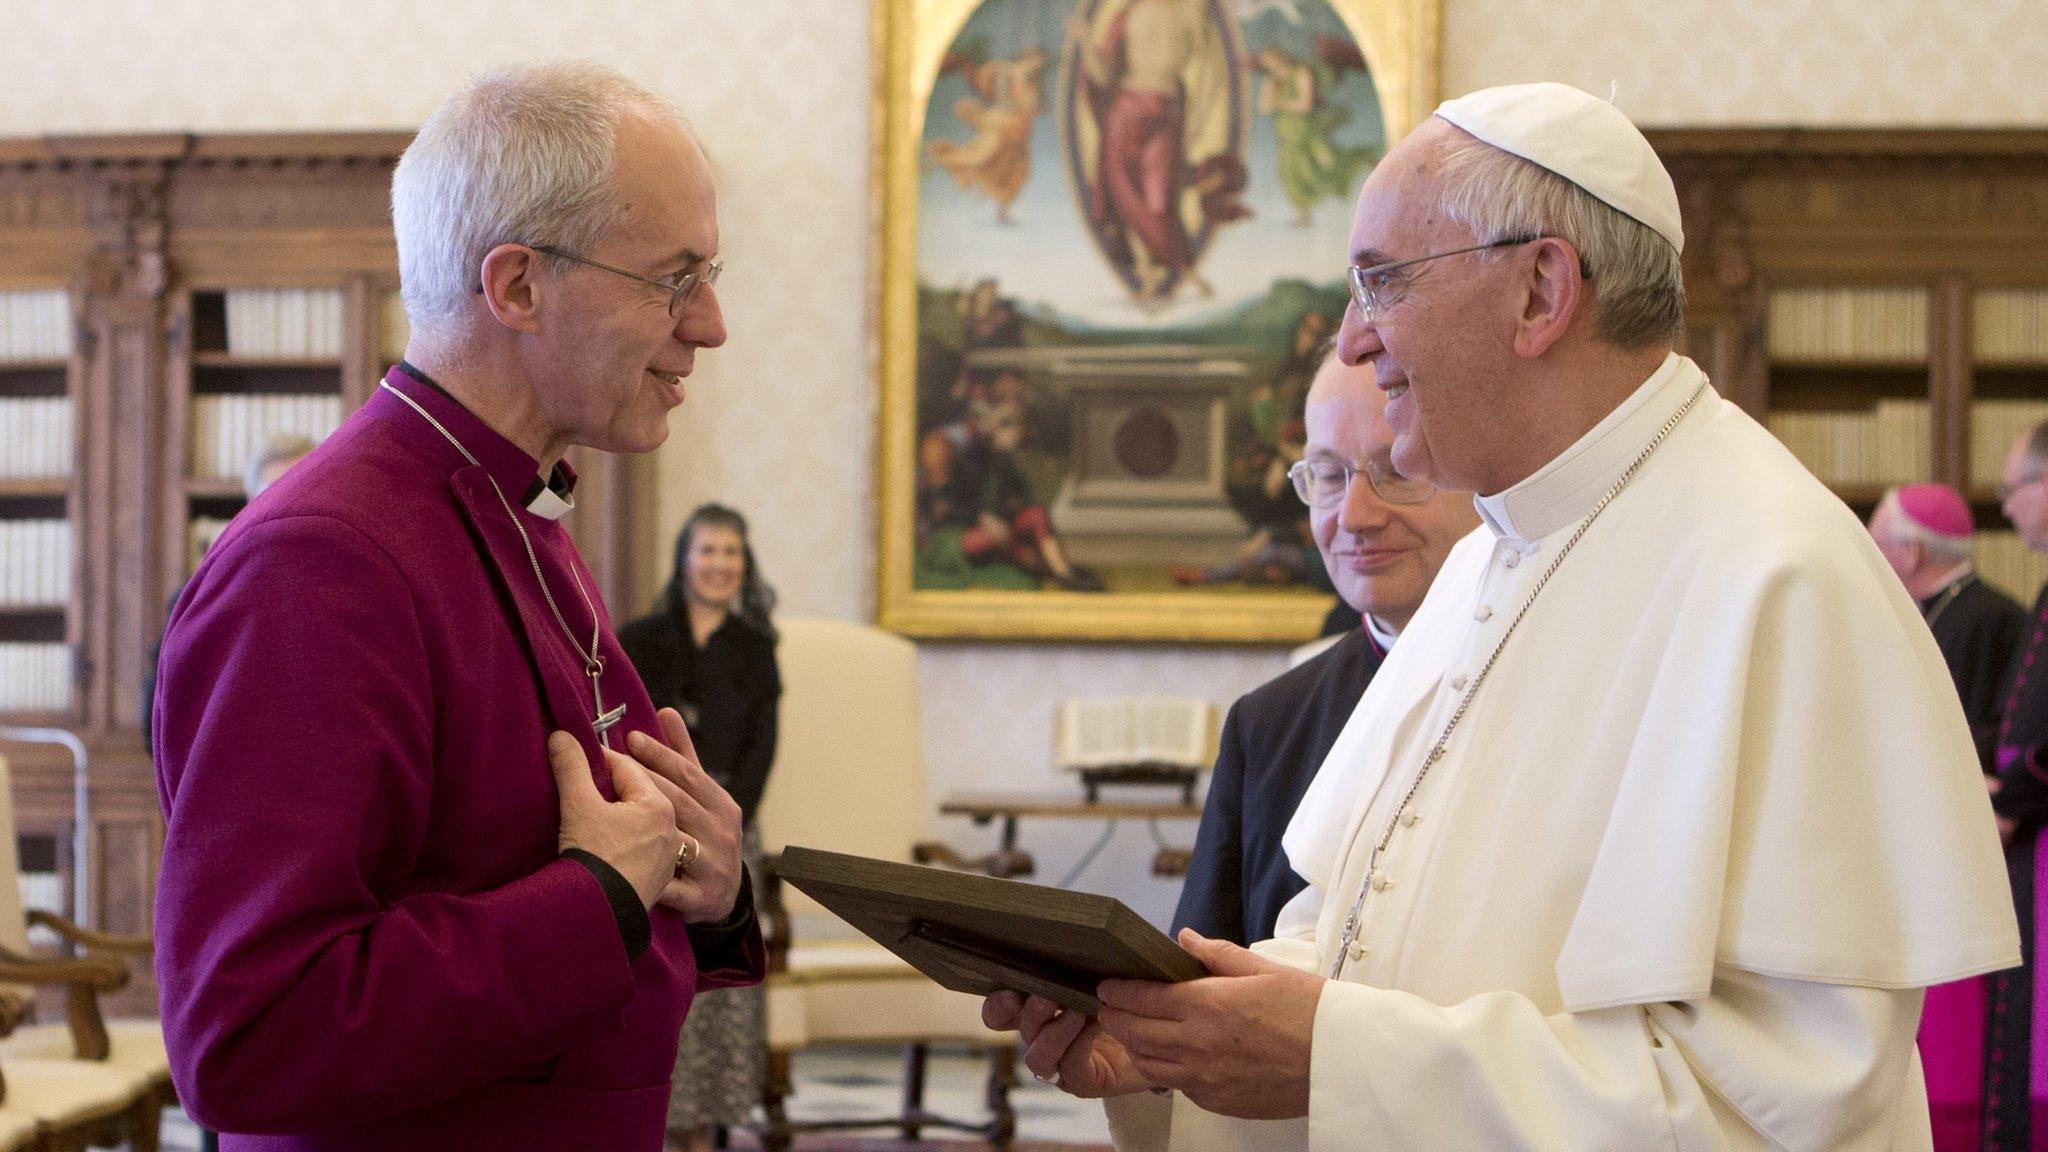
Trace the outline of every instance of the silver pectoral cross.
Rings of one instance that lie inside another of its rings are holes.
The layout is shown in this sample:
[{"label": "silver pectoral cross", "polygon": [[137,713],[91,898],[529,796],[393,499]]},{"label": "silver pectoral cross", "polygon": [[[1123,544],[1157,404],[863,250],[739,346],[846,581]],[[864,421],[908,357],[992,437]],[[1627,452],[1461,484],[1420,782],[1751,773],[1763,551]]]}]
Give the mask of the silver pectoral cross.
[{"label": "silver pectoral cross", "polygon": [[592,683],[594,707],[592,726],[601,747],[610,748],[609,731],[623,720],[627,707],[623,703],[608,711],[604,707],[601,690],[602,658],[595,658],[585,667]]}]

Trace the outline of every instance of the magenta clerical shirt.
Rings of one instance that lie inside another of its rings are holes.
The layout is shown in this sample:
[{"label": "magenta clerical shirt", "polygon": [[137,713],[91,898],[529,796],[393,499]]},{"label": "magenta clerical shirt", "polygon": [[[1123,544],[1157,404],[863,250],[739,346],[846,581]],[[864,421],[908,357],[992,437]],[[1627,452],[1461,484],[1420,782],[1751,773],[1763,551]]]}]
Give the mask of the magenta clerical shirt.
[{"label": "magenta clerical shirt", "polygon": [[621,730],[658,731],[646,692],[619,647],[567,531],[520,504],[538,464],[445,395],[395,370],[387,380],[433,415],[481,461],[473,466],[408,404],[382,389],[321,447],[240,515],[206,557],[174,610],[162,651],[156,715],[157,777],[168,825],[156,904],[157,966],[173,1074],[182,1102],[201,1123],[223,1131],[223,1150],[659,1149],[679,1025],[697,989],[755,982],[763,970],[759,932],[695,933],[671,910],[653,910],[651,948],[631,959],[601,885],[583,864],[557,856],[558,799],[543,745],[551,729],[574,732],[597,766],[590,679],[544,599],[518,532],[490,484],[494,477],[524,524],[559,609],[587,646],[593,621],[571,573],[589,590],[601,625],[605,703],[628,705]]}]

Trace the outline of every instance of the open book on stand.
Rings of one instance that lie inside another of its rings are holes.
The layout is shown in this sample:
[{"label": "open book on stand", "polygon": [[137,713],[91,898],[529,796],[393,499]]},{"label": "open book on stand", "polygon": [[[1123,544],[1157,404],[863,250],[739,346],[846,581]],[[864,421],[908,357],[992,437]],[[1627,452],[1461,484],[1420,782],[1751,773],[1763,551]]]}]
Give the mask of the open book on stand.
[{"label": "open book on stand", "polygon": [[1005,989],[1038,995],[1091,1016],[1101,1009],[1094,990],[1101,980],[1114,978],[1174,982],[1206,976],[1202,963],[1113,897],[793,846],[785,849],[778,863],[779,876],[946,988],[982,996]]},{"label": "open book on stand", "polygon": [[1100,786],[1113,783],[1164,783],[1182,788],[1184,803],[1192,803],[1195,780],[1215,759],[1219,734],[1219,711],[1206,700],[1156,695],[1073,699],[1061,704],[1057,712],[1055,766],[1081,775],[1089,803],[1097,800]]}]

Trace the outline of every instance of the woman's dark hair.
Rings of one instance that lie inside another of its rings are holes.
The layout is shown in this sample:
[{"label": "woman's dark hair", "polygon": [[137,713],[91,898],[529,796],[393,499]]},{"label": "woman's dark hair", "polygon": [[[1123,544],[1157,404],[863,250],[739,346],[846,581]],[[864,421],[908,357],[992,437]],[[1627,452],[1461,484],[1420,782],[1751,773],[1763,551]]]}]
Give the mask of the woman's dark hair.
[{"label": "woman's dark hair", "polygon": [[675,541],[673,572],[663,594],[666,610],[679,628],[688,629],[686,588],[688,559],[694,535],[700,527],[726,528],[738,535],[741,541],[744,566],[738,600],[731,610],[733,616],[773,640],[777,635],[770,619],[777,597],[772,587],[763,580],[749,539],[745,518],[736,510],[718,503],[706,503],[695,509],[684,522]]}]

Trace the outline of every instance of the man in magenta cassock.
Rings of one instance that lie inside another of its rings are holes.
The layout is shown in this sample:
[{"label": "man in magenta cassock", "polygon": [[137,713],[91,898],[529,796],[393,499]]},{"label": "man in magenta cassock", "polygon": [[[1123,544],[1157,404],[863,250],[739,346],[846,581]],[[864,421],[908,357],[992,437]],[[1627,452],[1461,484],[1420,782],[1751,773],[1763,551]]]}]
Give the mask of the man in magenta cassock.
[{"label": "man in magenta cassock", "polygon": [[404,359],[338,433],[244,512],[209,553],[174,610],[163,648],[155,724],[158,782],[168,824],[157,898],[157,965],[173,1075],[183,1104],[231,1150],[659,1149],[679,1025],[697,989],[757,982],[764,952],[739,860],[739,809],[697,766],[679,717],[653,710],[559,517],[574,504],[568,445],[641,453],[659,446],[696,352],[726,338],[714,288],[718,239],[709,167],[674,109],[605,69],[576,64],[513,68],[474,80],[435,112],[394,174],[393,211],[411,339]]}]

